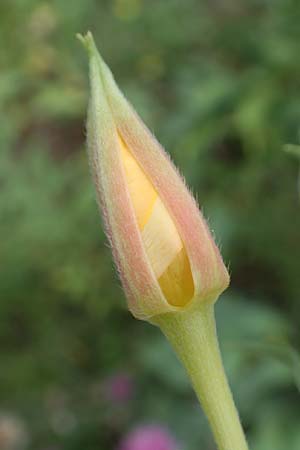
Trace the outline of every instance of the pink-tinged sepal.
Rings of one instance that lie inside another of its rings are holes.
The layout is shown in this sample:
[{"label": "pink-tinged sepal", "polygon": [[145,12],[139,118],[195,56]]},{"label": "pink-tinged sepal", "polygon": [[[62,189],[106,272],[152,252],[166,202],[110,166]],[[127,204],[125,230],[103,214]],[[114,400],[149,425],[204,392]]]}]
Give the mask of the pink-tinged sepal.
[{"label": "pink-tinged sepal", "polygon": [[166,301],[163,296],[147,260],[137,225],[126,182],[120,154],[118,134],[111,108],[108,102],[106,89],[102,77],[101,61],[90,34],[85,39],[85,44],[89,50],[90,60],[90,77],[91,93],[89,103],[87,125],[87,133],[89,160],[96,191],[96,196],[103,218],[108,238],[110,242],[115,262],[123,285],[130,309],[135,316],[141,319],[147,319],[155,314],[170,311],[170,306]]},{"label": "pink-tinged sepal", "polygon": [[194,283],[194,295],[184,308],[195,302],[214,301],[229,284],[229,275],[197,204],[171,160],[154,137],[143,123],[117,86],[110,71],[98,53],[90,33],[86,37],[81,39],[89,50],[90,58],[90,76],[91,92],[87,124],[90,161],[98,199],[102,211],[117,267],[128,299],[130,309],[135,316],[142,319],[149,319],[154,316],[181,309],[169,303],[163,294],[144,247],[130,195],[120,151],[120,138],[128,148],[153,185],[174,223],[187,253]]}]

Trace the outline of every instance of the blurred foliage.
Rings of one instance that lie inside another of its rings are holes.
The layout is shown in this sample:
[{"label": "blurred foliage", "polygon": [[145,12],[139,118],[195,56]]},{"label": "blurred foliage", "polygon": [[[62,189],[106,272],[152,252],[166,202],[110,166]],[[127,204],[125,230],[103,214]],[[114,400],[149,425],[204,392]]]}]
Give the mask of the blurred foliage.
[{"label": "blurred foliage", "polygon": [[[0,417],[15,417],[8,423],[17,423],[15,435],[23,437],[14,447],[35,450],[79,450],[114,449],[125,431],[142,422],[164,423],[173,431],[185,450],[214,450],[210,433],[185,376],[167,343],[155,328],[134,320],[128,313],[98,216],[84,148],[84,124],[88,90],[86,58],[74,35],[90,29],[122,88],[146,122],[169,151],[195,193],[216,235],[232,274],[231,287],[217,305],[218,326],[226,366],[252,450],[296,450],[300,449],[299,406],[300,372],[300,317],[299,294],[300,215],[297,189],[300,110],[300,4],[298,0],[184,0],[151,0],[75,0],[71,2],[27,0],[0,0],[0,120],[0,209],[1,213],[0,284]],[[136,394],[125,404],[109,401],[104,394],[104,381],[113,374],[125,371],[133,376]]]}]

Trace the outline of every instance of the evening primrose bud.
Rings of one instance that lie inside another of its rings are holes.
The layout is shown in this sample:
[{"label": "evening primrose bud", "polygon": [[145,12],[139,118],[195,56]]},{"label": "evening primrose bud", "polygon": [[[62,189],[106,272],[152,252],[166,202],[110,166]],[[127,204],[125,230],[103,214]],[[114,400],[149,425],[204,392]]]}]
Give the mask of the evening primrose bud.
[{"label": "evening primrose bud", "polygon": [[174,311],[182,310],[197,302],[213,302],[229,284],[229,275],[197,204],[169,157],[147,128],[119,89],[110,70],[99,55],[90,32],[85,37],[79,36],[89,53],[91,95],[90,96],[87,123],[87,136],[90,164],[95,185],[97,198],[104,220],[116,264],[128,301],[129,308],[136,318],[148,320],[155,316]]}]

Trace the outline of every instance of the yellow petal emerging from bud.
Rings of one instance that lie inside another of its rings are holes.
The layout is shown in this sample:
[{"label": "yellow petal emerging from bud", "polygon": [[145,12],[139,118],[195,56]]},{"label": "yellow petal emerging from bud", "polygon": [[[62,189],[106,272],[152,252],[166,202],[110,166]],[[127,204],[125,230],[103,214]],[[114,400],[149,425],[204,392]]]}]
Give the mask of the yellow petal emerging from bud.
[{"label": "yellow petal emerging from bud", "polygon": [[192,299],[194,291],[194,285],[189,261],[182,241],[171,217],[159,196],[148,178],[129,151],[124,142],[120,141],[122,156],[123,161],[130,194],[146,253],[155,275],[166,298],[169,303],[176,306],[183,306]]},{"label": "yellow petal emerging from bud", "polygon": [[181,177],[167,155],[146,127],[118,88],[110,71],[99,55],[90,33],[85,37],[79,37],[89,51],[91,92],[87,127],[88,133],[88,144],[91,166],[96,188],[97,197],[105,220],[107,232],[131,311],[137,318],[148,319],[157,315],[188,307],[196,302],[214,301],[229,283],[229,277],[218,250],[195,201],[187,189]]}]

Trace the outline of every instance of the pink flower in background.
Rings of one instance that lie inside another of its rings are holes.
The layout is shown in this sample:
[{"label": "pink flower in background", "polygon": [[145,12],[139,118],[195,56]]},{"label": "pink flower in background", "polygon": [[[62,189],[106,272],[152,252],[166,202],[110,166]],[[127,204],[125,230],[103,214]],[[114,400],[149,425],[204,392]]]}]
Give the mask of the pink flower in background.
[{"label": "pink flower in background", "polygon": [[27,447],[28,439],[28,435],[25,426],[24,422],[16,416],[4,413],[0,413],[0,450],[19,450],[23,449]]},{"label": "pink flower in background", "polygon": [[123,373],[118,374],[114,375],[107,379],[104,383],[105,397],[110,401],[115,403],[119,403],[128,402],[132,398],[134,391],[134,384],[132,379],[129,374]]},{"label": "pink flower in background", "polygon": [[136,428],[127,434],[123,439],[120,444],[117,450],[179,450],[178,445],[175,440],[172,436],[167,429],[159,425],[145,425]]}]

